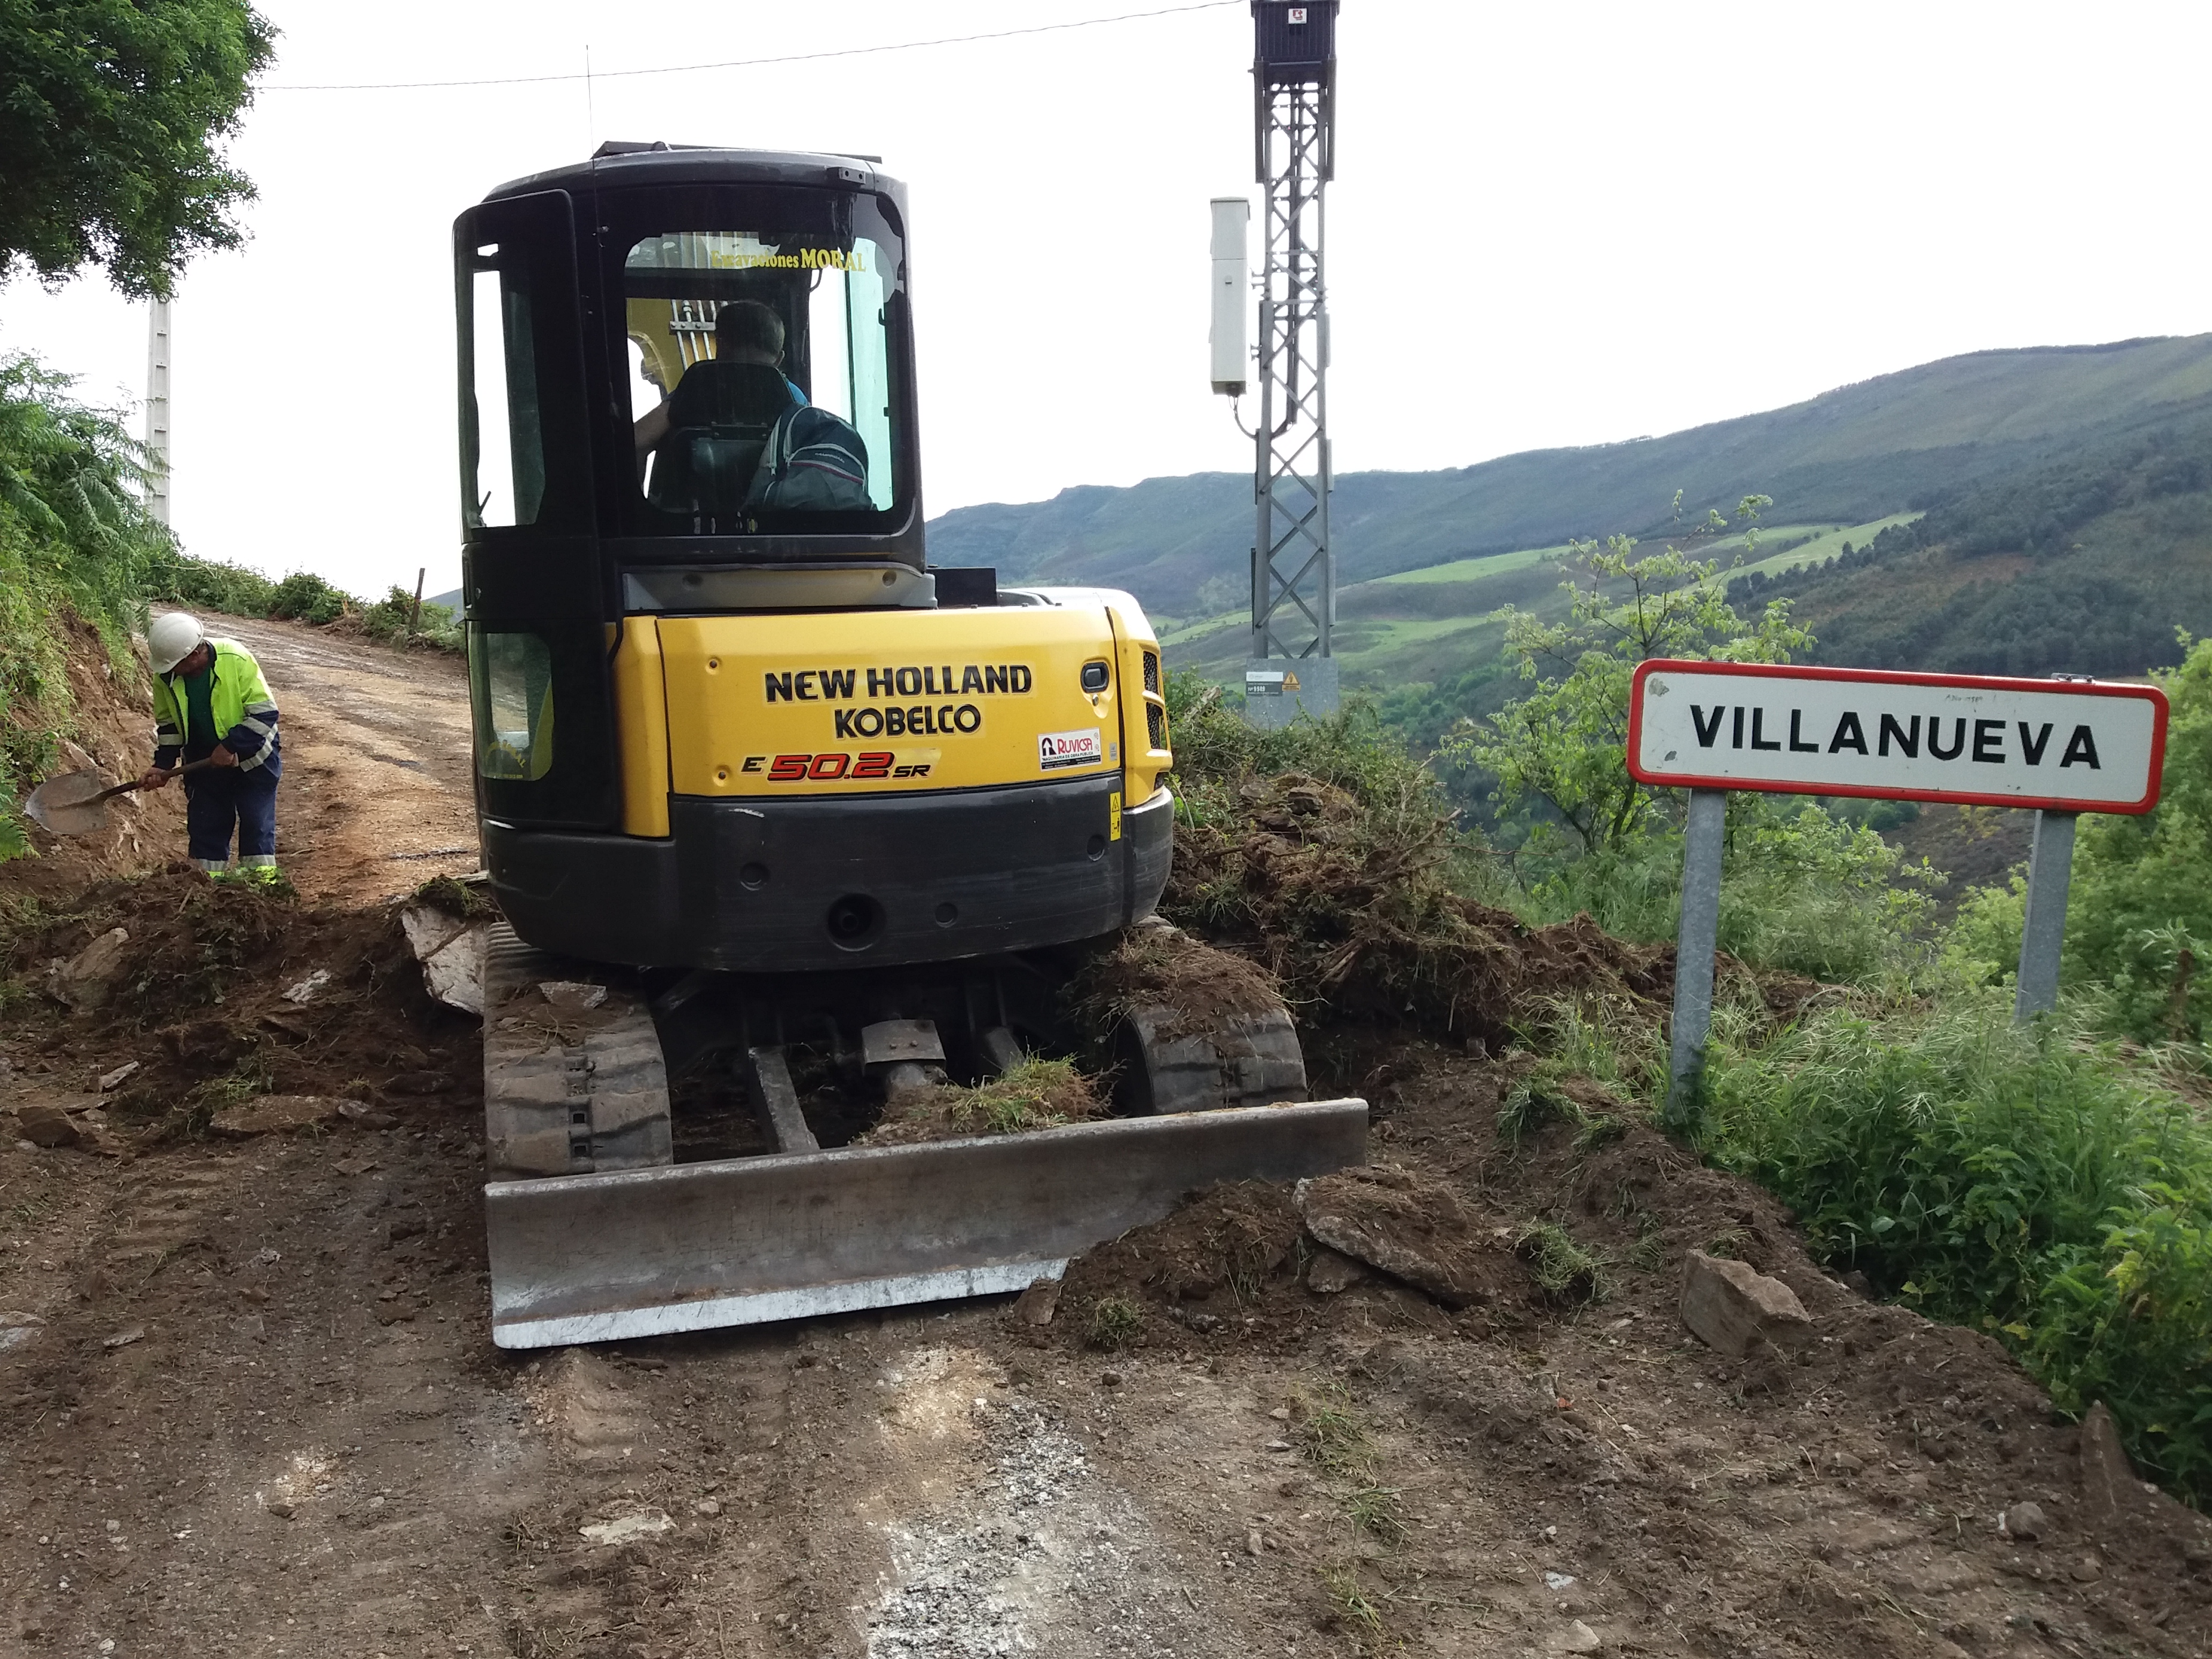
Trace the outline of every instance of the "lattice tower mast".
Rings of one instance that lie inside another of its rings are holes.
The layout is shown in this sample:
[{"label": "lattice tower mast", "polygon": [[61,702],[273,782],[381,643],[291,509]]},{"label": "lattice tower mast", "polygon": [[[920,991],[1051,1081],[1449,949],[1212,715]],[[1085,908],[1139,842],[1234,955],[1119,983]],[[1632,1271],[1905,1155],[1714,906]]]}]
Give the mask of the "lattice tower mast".
[{"label": "lattice tower mast", "polygon": [[1333,175],[1335,0],[1299,5],[1255,0],[1255,152],[1257,180],[1265,192],[1258,365],[1261,395],[1255,446],[1256,532],[1253,553],[1251,657],[1256,659],[1331,657],[1335,574],[1329,533],[1330,457],[1326,389],[1329,342],[1324,253],[1325,188]]}]

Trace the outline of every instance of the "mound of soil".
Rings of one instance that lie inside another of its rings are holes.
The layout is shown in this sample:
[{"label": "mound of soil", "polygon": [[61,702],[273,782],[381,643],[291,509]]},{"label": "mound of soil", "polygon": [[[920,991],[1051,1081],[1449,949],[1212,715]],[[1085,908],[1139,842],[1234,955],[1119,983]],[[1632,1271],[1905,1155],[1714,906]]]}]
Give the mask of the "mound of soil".
[{"label": "mound of soil", "polygon": [[1369,1024],[1501,1044],[1516,1026],[1540,1019],[1559,1000],[1594,996],[1653,1007],[1672,994],[1672,947],[1632,945],[1607,937],[1589,916],[1533,930],[1511,914],[1455,893],[1447,881],[1449,821],[1412,811],[1401,822],[1317,780],[1295,772],[1240,785],[1237,820],[1177,826],[1176,855],[1163,912],[1208,938],[1249,954],[1278,979],[1304,1023]]},{"label": "mound of soil", "polygon": [[[65,739],[47,775],[80,769],[98,771],[110,783],[137,775],[152,759],[152,714],[142,652],[137,675],[118,671],[96,629],[72,611],[64,611],[54,621],[65,647],[65,671],[71,709]],[[125,794],[108,803],[109,830],[91,836],[59,837],[27,823],[33,855],[0,865],[0,897],[45,899],[76,894],[90,882],[110,876],[142,874],[162,863],[182,842],[183,792],[170,788],[149,796]]]},{"label": "mound of soil", "polygon": [[[477,1022],[429,999],[394,906],[359,912],[307,908],[285,890],[211,878],[188,865],[174,865],[148,878],[100,881],[68,904],[39,908],[0,945],[0,972],[17,989],[19,1014],[5,1024],[8,1057],[27,1082],[98,1093],[100,1078],[136,1060],[138,1069],[106,1097],[109,1117],[144,1137],[200,1130],[215,1111],[261,1094],[346,1097],[390,1109],[405,1101],[477,1102],[482,1094]],[[94,944],[94,994],[60,999]]]}]

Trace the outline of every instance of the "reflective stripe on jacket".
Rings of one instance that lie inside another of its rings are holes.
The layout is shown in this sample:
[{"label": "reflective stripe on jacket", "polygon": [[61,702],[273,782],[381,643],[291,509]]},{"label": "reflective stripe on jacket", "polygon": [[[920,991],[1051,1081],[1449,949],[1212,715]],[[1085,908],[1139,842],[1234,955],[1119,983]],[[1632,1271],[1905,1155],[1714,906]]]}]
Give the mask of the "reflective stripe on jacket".
[{"label": "reflective stripe on jacket", "polygon": [[[276,744],[279,714],[254,657],[242,646],[228,640],[210,640],[216,654],[211,671],[210,708],[221,744],[237,757],[243,769],[263,766]],[[155,765],[163,770],[173,766],[185,746],[188,717],[184,689],[173,674],[154,677]]]}]

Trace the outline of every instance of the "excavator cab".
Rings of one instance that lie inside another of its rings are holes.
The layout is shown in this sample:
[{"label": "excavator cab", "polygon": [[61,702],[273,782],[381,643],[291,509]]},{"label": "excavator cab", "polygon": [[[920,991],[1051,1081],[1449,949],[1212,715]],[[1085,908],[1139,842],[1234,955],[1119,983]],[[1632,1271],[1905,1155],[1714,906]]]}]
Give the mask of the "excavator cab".
[{"label": "excavator cab", "polygon": [[[1364,1108],[1303,1105],[1304,1066],[1286,1010],[1137,1010],[1116,1034],[1072,1032],[1065,986],[1084,958],[1152,915],[1172,851],[1171,752],[1158,638],[1126,592],[999,586],[994,570],[932,567],[925,550],[904,188],[861,157],[613,143],[586,162],[510,182],[455,224],[464,580],[481,840],[502,921],[485,943],[483,981],[494,1335],[508,1346],[580,1340],[1017,1288],[1212,1177],[1313,1173],[1357,1158]],[[851,1148],[849,1116],[815,1111],[801,1083],[826,1074],[850,1089],[983,1078],[1033,1052],[1067,1053],[1095,1038],[1118,1045],[1123,1121],[975,1141]],[[668,1078],[728,1073],[755,1105],[763,1140],[740,1156],[678,1158]]]}]

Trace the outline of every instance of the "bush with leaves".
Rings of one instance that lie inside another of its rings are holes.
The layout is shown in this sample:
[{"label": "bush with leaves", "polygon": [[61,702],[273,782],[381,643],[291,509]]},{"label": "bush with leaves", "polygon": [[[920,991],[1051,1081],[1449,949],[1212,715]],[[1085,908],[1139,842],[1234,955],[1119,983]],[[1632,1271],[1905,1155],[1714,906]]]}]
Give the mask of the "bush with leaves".
[{"label": "bush with leaves", "polygon": [[2133,1455],[2196,1502],[2212,1498],[2212,1127],[2152,1076],[2063,1023],[2015,1028],[2008,997],[1981,992],[1881,1024],[1842,1011],[1821,1013],[1751,1052],[1721,1046],[1709,1062],[1703,1138],[1717,1161],[1759,1181],[1790,1206],[1820,1260],[1865,1271],[1878,1286],[1939,1319],[1977,1325],[2008,1338],[2063,1408],[2078,1413],[2099,1397],[2112,1406]]},{"label": "bush with leaves", "polygon": [[19,856],[28,846],[11,807],[20,789],[52,767],[60,739],[71,732],[75,710],[65,666],[72,617],[91,626],[106,648],[112,671],[128,681],[139,672],[129,646],[130,630],[143,622],[147,573],[171,546],[167,532],[144,514],[137,493],[143,483],[139,450],[115,414],[76,402],[69,379],[47,370],[25,354],[0,357],[0,857]]},{"label": "bush with leaves", "polygon": [[2185,657],[2179,667],[2155,677],[2170,698],[2171,713],[2160,805],[2142,817],[2092,816],[2082,818],[2069,902],[2065,966],[2071,982],[2099,990],[2110,999],[2109,1015],[2116,1028],[2139,1038],[2202,1043],[2212,1034],[2212,639],[2191,643],[2184,637]]}]

